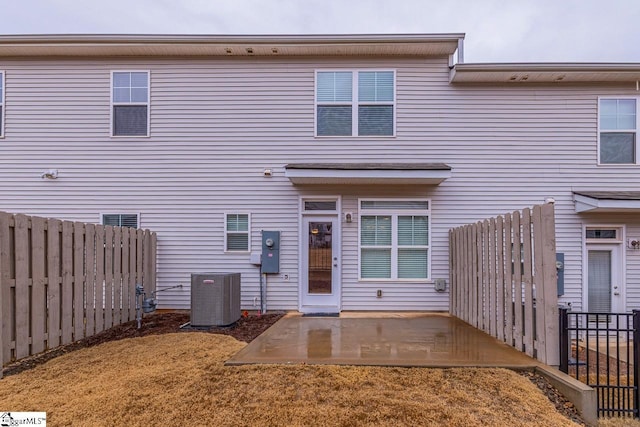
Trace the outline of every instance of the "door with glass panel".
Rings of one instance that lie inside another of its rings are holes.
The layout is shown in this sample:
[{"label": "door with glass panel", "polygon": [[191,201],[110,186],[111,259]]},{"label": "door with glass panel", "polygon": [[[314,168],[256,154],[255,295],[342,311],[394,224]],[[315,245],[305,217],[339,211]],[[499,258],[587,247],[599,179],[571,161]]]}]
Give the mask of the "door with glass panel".
[{"label": "door with glass panel", "polygon": [[339,244],[338,221],[337,216],[307,216],[303,218],[302,243],[301,298],[301,312],[340,312],[340,287]]},{"label": "door with glass panel", "polygon": [[[624,312],[623,290],[620,254],[620,244],[614,244],[609,245],[601,244],[589,244],[587,248],[587,309],[589,312],[598,313]],[[608,318],[604,316],[598,316],[598,322],[608,323]],[[595,321],[597,316],[591,316],[590,320]]]}]

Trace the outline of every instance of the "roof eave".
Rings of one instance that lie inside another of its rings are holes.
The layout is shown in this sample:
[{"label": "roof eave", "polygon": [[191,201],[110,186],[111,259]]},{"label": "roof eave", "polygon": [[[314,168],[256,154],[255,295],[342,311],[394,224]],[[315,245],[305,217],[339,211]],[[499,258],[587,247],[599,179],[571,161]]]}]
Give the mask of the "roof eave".
[{"label": "roof eave", "polygon": [[579,83],[620,82],[635,82],[640,80],[640,63],[469,63],[465,64],[457,64],[452,68],[449,82],[459,84],[501,83],[518,84],[547,83]]},{"label": "roof eave", "polygon": [[238,35],[226,36],[204,35],[22,35],[0,36],[0,57],[33,56],[242,56],[267,56],[308,55],[312,56],[345,55],[365,56],[369,55],[414,56],[428,56],[451,55],[456,51],[465,34],[421,34],[303,35],[299,36],[285,35]]}]

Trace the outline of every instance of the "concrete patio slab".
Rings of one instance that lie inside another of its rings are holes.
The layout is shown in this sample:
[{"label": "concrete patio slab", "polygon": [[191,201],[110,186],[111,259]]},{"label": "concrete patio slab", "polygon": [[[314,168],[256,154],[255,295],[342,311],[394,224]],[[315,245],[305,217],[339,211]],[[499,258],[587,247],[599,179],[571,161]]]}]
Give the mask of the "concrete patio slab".
[{"label": "concrete patio slab", "polygon": [[227,365],[260,364],[315,364],[426,367],[501,367],[515,369],[530,369],[540,365],[537,361],[448,314],[425,313],[342,313],[339,318],[303,317],[296,313],[285,316],[264,333],[227,361]]}]

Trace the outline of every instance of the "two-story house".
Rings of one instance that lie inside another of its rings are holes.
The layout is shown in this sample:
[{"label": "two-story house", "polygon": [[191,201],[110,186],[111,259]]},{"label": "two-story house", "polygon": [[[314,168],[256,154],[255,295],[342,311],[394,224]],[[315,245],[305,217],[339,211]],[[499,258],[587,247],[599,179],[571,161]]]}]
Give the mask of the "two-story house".
[{"label": "two-story house", "polygon": [[267,309],[334,312],[345,310],[448,310],[448,292],[435,289],[449,278],[448,229],[555,198],[558,252],[565,254],[563,302],[583,309],[625,311],[640,304],[640,151],[638,145],[640,64],[464,64],[462,52],[463,34],[425,35],[262,36],[0,36],[0,196],[1,210],[89,222],[150,228],[158,233],[158,289],[184,284],[160,294],[160,308],[189,309],[191,272],[241,272],[243,309],[259,307],[261,275],[254,258],[262,251],[261,230],[280,231],[279,274],[268,274],[263,283]]}]

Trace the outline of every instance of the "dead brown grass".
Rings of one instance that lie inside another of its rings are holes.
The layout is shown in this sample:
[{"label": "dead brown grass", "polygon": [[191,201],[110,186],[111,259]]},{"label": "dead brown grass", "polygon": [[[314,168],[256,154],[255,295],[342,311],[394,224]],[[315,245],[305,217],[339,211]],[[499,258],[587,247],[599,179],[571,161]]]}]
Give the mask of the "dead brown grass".
[{"label": "dead brown grass", "polygon": [[143,426],[170,424],[209,426],[299,425],[382,426],[410,425],[459,426],[485,425],[496,426],[567,426],[576,425],[558,413],[550,402],[529,380],[511,371],[499,369],[419,369],[295,365],[291,366],[258,366],[224,367],[223,362],[245,345],[230,337],[200,333],[177,333],[116,341],[70,353],[31,370],[1,380],[0,408],[13,411],[46,411],[50,425],[120,425]]},{"label": "dead brown grass", "polygon": [[640,427],[640,420],[629,418],[608,418],[606,419],[600,419],[598,423],[598,427]]}]

